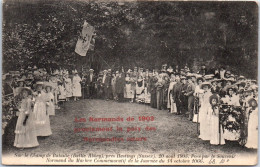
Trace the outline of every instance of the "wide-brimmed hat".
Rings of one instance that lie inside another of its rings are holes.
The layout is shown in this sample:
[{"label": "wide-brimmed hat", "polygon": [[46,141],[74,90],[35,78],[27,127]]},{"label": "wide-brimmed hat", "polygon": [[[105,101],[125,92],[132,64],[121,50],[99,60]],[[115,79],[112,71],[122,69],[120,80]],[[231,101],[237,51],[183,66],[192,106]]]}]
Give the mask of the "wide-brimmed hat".
[{"label": "wide-brimmed hat", "polygon": [[211,87],[211,83],[209,82],[203,82],[200,87],[202,90],[204,86],[208,86],[210,88]]},{"label": "wide-brimmed hat", "polygon": [[28,91],[28,94],[32,94],[32,92],[31,88],[27,87],[20,87],[17,89],[17,93],[16,96],[20,95],[24,90]]},{"label": "wide-brimmed hat", "polygon": [[200,79],[203,83],[204,82],[204,78],[201,76],[202,77],[197,77],[196,79],[197,83]]},{"label": "wide-brimmed hat", "polygon": [[221,79],[219,79],[215,78],[209,82],[212,82],[210,83],[217,82],[221,81]]},{"label": "wide-brimmed hat", "polygon": [[37,81],[35,85],[37,85],[35,86],[40,85],[45,86],[44,82],[40,81],[39,81],[38,82]]},{"label": "wide-brimmed hat", "polygon": [[20,82],[25,82],[25,79],[21,78],[18,80],[17,79],[17,83]]},{"label": "wide-brimmed hat", "polygon": [[44,82],[44,84],[45,88],[50,87],[50,89],[53,89],[53,85],[49,82]]},{"label": "wide-brimmed hat", "polygon": [[209,80],[213,79],[214,75],[212,74],[208,74],[210,75],[205,75],[204,78],[205,80]]},{"label": "wide-brimmed hat", "polygon": [[234,84],[239,86],[240,85],[244,87],[245,87],[246,83],[245,81],[240,81]]},{"label": "wide-brimmed hat", "polygon": [[234,85],[231,85],[227,86],[225,90],[227,91],[225,92],[229,92],[230,89],[234,91],[235,93],[237,91],[237,87]]},{"label": "wide-brimmed hat", "polygon": [[245,79],[245,77],[241,75],[236,79],[240,80],[241,79]]},{"label": "wide-brimmed hat", "polygon": [[187,78],[185,76],[181,76],[180,78],[181,80],[185,80]]}]

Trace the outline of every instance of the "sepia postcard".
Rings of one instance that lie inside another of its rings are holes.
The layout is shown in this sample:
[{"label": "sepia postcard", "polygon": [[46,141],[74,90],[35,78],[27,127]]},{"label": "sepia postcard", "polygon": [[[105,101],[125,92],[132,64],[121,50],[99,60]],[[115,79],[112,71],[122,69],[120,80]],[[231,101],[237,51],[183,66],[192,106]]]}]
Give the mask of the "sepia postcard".
[{"label": "sepia postcard", "polygon": [[3,8],[2,31],[2,165],[195,165],[256,165],[258,161],[258,28],[259,22],[258,3],[253,1],[143,1],[61,0],[5,0],[2,4]]}]

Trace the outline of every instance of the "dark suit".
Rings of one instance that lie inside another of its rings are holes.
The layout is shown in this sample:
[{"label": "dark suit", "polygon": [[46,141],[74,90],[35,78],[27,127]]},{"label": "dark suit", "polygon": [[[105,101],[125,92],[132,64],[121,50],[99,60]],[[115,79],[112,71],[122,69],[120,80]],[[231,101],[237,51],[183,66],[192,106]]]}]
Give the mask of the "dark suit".
[{"label": "dark suit", "polygon": [[87,97],[91,98],[95,97],[95,88],[96,76],[93,74],[89,74],[86,78],[86,83],[87,93]]},{"label": "dark suit", "polygon": [[172,93],[174,102],[176,103],[177,110],[177,114],[180,114],[181,110],[181,101],[180,96],[181,98],[181,92],[182,84],[181,82],[177,82],[173,87]]},{"label": "dark suit", "polygon": [[111,94],[111,90],[110,92],[111,88],[111,76],[108,75],[110,74],[106,74],[106,75],[102,77],[102,86],[104,93],[104,97],[105,99],[109,99]]},{"label": "dark suit", "polygon": [[124,95],[124,91],[125,81],[125,77],[122,75],[121,77],[117,77],[116,82],[116,90],[117,96],[119,101],[123,101]]},{"label": "dark suit", "polygon": [[188,99],[188,108],[189,116],[189,120],[192,120],[193,116],[194,101],[194,97],[193,94],[195,90],[195,85],[193,83],[189,83],[191,84],[188,84],[187,91],[186,90],[187,94],[186,92]]},{"label": "dark suit", "polygon": [[181,106],[182,110],[181,108],[182,111],[181,111],[184,115],[188,110],[188,97],[183,94],[187,93],[188,84],[182,84],[181,93],[182,91],[181,96]]}]

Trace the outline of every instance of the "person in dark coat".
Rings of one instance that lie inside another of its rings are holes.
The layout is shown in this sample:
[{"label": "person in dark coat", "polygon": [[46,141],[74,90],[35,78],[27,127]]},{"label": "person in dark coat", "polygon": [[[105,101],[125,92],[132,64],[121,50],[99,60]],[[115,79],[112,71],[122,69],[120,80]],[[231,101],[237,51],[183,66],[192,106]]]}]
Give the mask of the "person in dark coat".
[{"label": "person in dark coat", "polygon": [[155,76],[152,76],[149,82],[150,88],[151,98],[150,105],[152,108],[156,108],[157,106],[156,91],[156,84],[158,80],[159,79]]},{"label": "person in dark coat", "polygon": [[181,93],[182,83],[180,82],[180,78],[178,74],[176,76],[176,83],[173,87],[172,93],[173,99],[176,104],[177,111],[177,115],[179,115],[181,113],[182,105],[180,97],[181,97]]},{"label": "person in dark coat", "polygon": [[124,98],[124,93],[125,79],[124,73],[120,73],[116,80],[116,91],[118,99],[119,102],[123,102]]},{"label": "person in dark coat", "polygon": [[89,70],[89,75],[87,75],[86,80],[86,81],[87,97],[90,98],[94,98],[95,96],[95,88],[96,76],[94,74],[94,70],[92,69]]},{"label": "person in dark coat", "polygon": [[6,77],[3,84],[3,91],[4,95],[10,95],[14,93],[13,91],[12,84],[13,80],[11,75],[6,75]]},{"label": "person in dark coat", "polygon": [[109,100],[110,95],[111,83],[111,77],[106,69],[105,71],[104,69],[104,74],[102,79],[102,83],[103,93],[104,93],[103,95],[104,99]]},{"label": "person in dark coat", "polygon": [[186,95],[188,99],[188,108],[189,118],[187,118],[191,121],[193,120],[193,116],[194,102],[194,97],[193,95],[195,90],[195,86],[192,80],[192,77],[190,76],[187,77],[188,81],[188,84],[186,92],[185,96]]},{"label": "person in dark coat", "polygon": [[186,77],[182,76],[184,77],[181,77],[182,86],[181,87],[181,96],[180,94],[181,102],[181,107],[182,105],[181,109],[181,113],[183,114],[187,114],[186,113],[188,110],[188,97],[184,95],[188,92],[187,91],[188,85],[186,79]]}]

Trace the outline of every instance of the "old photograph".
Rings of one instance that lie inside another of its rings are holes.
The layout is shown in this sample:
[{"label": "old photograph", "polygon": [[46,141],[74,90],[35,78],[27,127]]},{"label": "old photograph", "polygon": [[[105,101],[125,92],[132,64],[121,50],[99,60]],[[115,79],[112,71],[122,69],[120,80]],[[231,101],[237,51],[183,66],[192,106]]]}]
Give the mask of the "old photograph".
[{"label": "old photograph", "polygon": [[258,161],[258,13],[258,4],[253,1],[142,1],[61,0],[5,0],[2,5],[3,9],[2,28],[2,164],[7,165],[256,165]]}]

